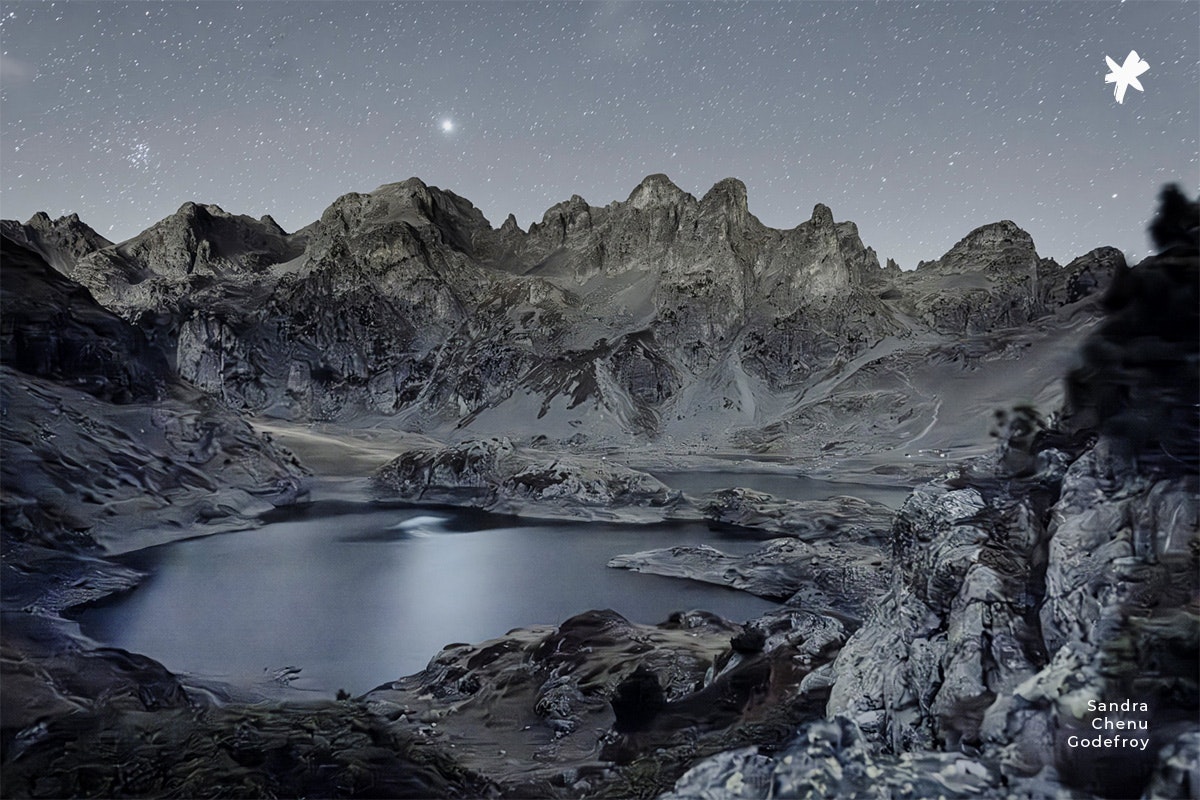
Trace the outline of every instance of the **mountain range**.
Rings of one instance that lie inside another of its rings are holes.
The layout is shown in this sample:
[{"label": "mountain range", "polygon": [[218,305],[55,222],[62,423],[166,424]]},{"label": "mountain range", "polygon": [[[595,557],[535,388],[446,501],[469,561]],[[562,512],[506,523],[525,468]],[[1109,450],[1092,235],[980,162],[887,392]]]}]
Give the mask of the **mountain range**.
[{"label": "mountain range", "polygon": [[983,442],[991,409],[1015,399],[1053,404],[1065,355],[1095,318],[1091,297],[1125,261],[1119,251],[1101,246],[1063,266],[1038,254],[1030,235],[1009,220],[978,227],[939,258],[905,272],[864,244],[853,221],[836,222],[830,208],[817,204],[810,219],[787,231],[768,228],[749,212],[744,183],[725,178],[698,200],[661,175],[650,175],[623,201],[593,207],[578,195],[554,206],[524,232],[511,216],[495,229],[466,198],[413,179],[338,198],[317,221],[290,235],[269,217],[234,216],[215,206],[190,203],[126,242],[110,243],[73,215],[54,220],[40,213],[24,224],[4,221],[3,235],[32,249],[141,331],[181,377],[243,412],[291,420],[390,425],[452,439],[500,433],[539,442],[591,449],[642,442],[682,452],[698,448],[869,459],[876,453],[951,451]]}]

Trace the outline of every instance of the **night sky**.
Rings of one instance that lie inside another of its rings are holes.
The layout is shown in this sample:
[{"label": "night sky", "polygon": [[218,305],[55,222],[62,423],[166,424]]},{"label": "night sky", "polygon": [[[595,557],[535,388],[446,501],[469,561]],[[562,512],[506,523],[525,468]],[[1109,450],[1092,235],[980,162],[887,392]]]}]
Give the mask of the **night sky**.
[{"label": "night sky", "polygon": [[[1200,2],[926,3],[434,3],[206,2],[201,3],[5,2],[0,32],[0,216],[25,220],[40,209],[54,216],[75,212],[109,239],[125,240],[192,199],[256,217],[269,213],[289,231],[311,223],[337,196],[414,176],[471,199],[496,226],[512,211],[525,228],[553,204],[578,193],[595,206],[626,197],[644,175],[661,171],[698,197],[721,177],[736,176],[748,185],[750,210],[769,226],[791,227],[807,219],[817,201],[831,206],[836,219],[857,221],[865,243],[907,268],[939,256],[972,227],[1010,218],[1032,234],[1041,254],[1064,261],[1105,243],[1140,259],[1148,250],[1144,228],[1161,183],[1178,180],[1190,195],[1200,186]],[[1119,106],[1104,79],[1106,54],[1121,63],[1131,48],[1150,64],[1141,92],[1130,89]]]}]

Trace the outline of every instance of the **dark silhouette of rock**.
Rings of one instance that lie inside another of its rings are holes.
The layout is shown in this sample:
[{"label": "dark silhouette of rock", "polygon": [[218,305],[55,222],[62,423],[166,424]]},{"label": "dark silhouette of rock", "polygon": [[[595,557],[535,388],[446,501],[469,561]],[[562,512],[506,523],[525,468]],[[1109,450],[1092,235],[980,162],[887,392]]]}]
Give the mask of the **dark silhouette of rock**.
[{"label": "dark silhouette of rock", "polygon": [[640,667],[618,684],[610,701],[615,717],[613,728],[620,733],[631,733],[647,729],[666,705],[666,698],[655,674],[644,667]]},{"label": "dark silhouette of rock", "polygon": [[1150,227],[1150,233],[1156,247],[1161,251],[1168,251],[1177,246],[1188,248],[1195,248],[1200,238],[1200,204],[1187,198],[1177,184],[1170,184],[1164,188],[1160,194],[1160,204],[1158,212]]},{"label": "dark silhouette of rock", "polygon": [[142,333],[96,303],[85,289],[56,272],[39,255],[6,237],[0,245],[3,268],[0,272],[0,362],[33,376],[48,378],[112,402],[123,403],[152,400],[159,396],[168,377],[168,365],[162,354],[150,347]]}]

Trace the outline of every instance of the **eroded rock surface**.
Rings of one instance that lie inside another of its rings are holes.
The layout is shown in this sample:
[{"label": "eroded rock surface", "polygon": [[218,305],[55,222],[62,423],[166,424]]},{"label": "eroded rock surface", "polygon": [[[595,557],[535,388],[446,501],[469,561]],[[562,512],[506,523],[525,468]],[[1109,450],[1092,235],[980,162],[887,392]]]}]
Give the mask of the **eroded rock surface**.
[{"label": "eroded rock surface", "polygon": [[887,544],[893,511],[881,504],[843,495],[822,501],[793,501],[742,488],[734,488],[712,493],[699,502],[704,517],[716,523],[782,536],[765,542],[751,553],[734,555],[707,545],[684,545],[616,556],[607,563],[609,567],[724,585],[797,607],[820,609],[861,621],[888,586],[890,559]]},{"label": "eroded rock surface", "polygon": [[[0,561],[3,577],[0,671],[4,687],[0,729],[0,756],[6,795],[48,797],[170,793],[197,794],[211,787],[194,760],[212,755],[195,750],[192,735],[204,729],[213,747],[236,723],[196,723],[197,700],[174,675],[152,659],[89,641],[61,614],[70,608],[133,588],[145,575],[98,557],[172,539],[255,524],[252,516],[276,504],[291,502],[303,493],[305,471],[291,456],[256,434],[237,413],[178,379],[161,351],[139,330],[97,304],[86,289],[55,271],[36,250],[63,246],[75,222],[60,220],[48,229],[36,219],[18,242],[5,236],[0,249],[0,435],[3,439]],[[261,770],[262,785],[287,782],[283,775]],[[226,778],[227,792],[242,779]]]},{"label": "eroded rock surface", "polygon": [[793,797],[835,799],[848,797],[883,800],[952,797],[1004,796],[1004,784],[1000,772],[960,753],[924,753],[902,759],[877,753],[853,723],[843,717],[806,725],[792,744],[772,756],[763,755],[757,747],[731,751],[701,762],[680,778],[671,792],[661,796],[664,800],[744,798]]},{"label": "eroded rock surface", "polygon": [[727,525],[765,531],[793,537],[809,542],[835,538],[840,541],[873,541],[881,544],[887,539],[894,511],[883,504],[845,495],[817,501],[798,501],[779,498],[765,493],[743,488],[733,488],[709,494],[699,505],[706,519]]},{"label": "eroded rock surface", "polygon": [[[512,219],[495,231],[465,199],[413,180],[342,198],[298,235],[194,203],[133,241],[109,247],[70,220],[34,219],[4,242],[4,690],[0,745],[5,791],[17,796],[363,795],[674,796],[1189,796],[1197,784],[1198,642],[1196,396],[1198,275],[1194,203],[1160,256],[1127,271],[1118,252],[1100,248],[1063,268],[1038,256],[1029,237],[1010,221],[982,227],[914,274],[888,267],[823,205],[792,231],[770,230],[750,216],[742,183],[723,180],[699,200],[652,175],[625,200],[599,209],[574,196],[523,233]],[[890,524],[889,553],[880,552],[883,510],[847,499],[800,505],[736,489],[710,498],[703,511],[715,522],[784,534],[746,557],[689,547],[622,558],[650,570],[738,586],[789,602],[743,625],[688,611],[651,627],[599,610],[476,645],[449,644],[424,671],[352,700],[266,705],[184,681],[148,658],[87,643],[59,611],[134,585],[141,575],[78,551],[147,544],[138,527],[212,530],[300,492],[300,469],[221,403],[296,419],[375,419],[476,441],[408,451],[379,471],[376,485],[393,498],[586,519],[701,514],[648,475],[581,456],[555,456],[477,434],[527,425],[516,437],[568,451],[615,439],[806,451],[905,473],[903,454],[939,459],[963,452],[965,417],[1015,392],[1023,403],[1001,419],[997,455],[960,464],[914,492]],[[1090,702],[1145,702],[1146,748],[1120,756],[1069,746],[1068,737],[1094,729]],[[1086,340],[1062,413],[1038,414],[1058,404],[1052,345]],[[131,327],[44,263],[47,259],[78,277]],[[1106,322],[1097,327],[1095,290],[1112,274]]]},{"label": "eroded rock surface", "polygon": [[730,555],[708,545],[679,546],[616,556],[607,563],[609,567],[712,583],[746,591],[764,598],[789,602],[801,607],[831,611],[845,616],[861,618],[886,588],[888,581],[888,558],[878,546],[853,543],[808,543],[796,539],[784,538],[769,541],[753,552],[745,555]]},{"label": "eroded rock surface", "polygon": [[[1026,405],[999,415],[1001,444],[994,456],[966,463],[913,492],[893,521],[891,586],[827,671],[812,676],[832,683],[827,722],[811,724],[781,754],[737,749],[700,763],[677,783],[674,797],[847,796],[1046,796],[1181,797],[1194,795],[1200,773],[1195,763],[1200,697],[1196,669],[1200,659],[1200,609],[1197,438],[1198,381],[1200,257],[1195,204],[1168,188],[1154,231],[1164,252],[1131,270],[1101,252],[1116,274],[1105,300],[1108,316],[1082,345],[1080,364],[1069,376],[1066,408],[1046,419]],[[954,249],[962,256],[991,238],[1006,243],[996,269],[1024,275],[1032,293],[1037,266],[1024,239],[1008,225],[978,231]],[[1076,742],[1098,734],[1121,743],[1088,748]],[[957,257],[921,269],[952,273]],[[953,307],[931,306],[928,313],[959,315]],[[1085,269],[1075,279],[1089,283],[1093,276]],[[988,287],[964,284],[972,293]]]}]

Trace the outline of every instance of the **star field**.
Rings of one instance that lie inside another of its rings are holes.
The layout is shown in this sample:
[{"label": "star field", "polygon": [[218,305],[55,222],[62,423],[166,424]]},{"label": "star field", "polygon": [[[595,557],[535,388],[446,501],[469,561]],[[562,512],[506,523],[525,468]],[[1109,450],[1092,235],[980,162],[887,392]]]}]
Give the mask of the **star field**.
[{"label": "star field", "polygon": [[[579,193],[595,206],[624,198],[645,175],[662,171],[697,197],[722,177],[737,176],[748,184],[750,210],[768,225],[787,228],[807,219],[818,201],[859,226],[864,242],[907,268],[940,255],[976,225],[1010,218],[1032,234],[1041,254],[1064,262],[1099,245],[1114,245],[1136,260],[1149,250],[1143,229],[1161,183],[1178,180],[1190,194],[1200,185],[1200,4],[1192,2],[1068,3],[520,3],[334,3],[273,1],[181,3],[5,2],[0,9],[0,215],[24,220],[40,209],[54,216],[74,212],[113,241],[129,238],[192,199],[257,217],[269,213],[289,231],[311,223],[339,195],[414,176],[471,199],[496,226],[512,211],[525,228],[551,205]],[[1150,64],[1143,93],[1131,92],[1119,106],[1104,79],[1106,54],[1119,61],[1133,48]]]}]

